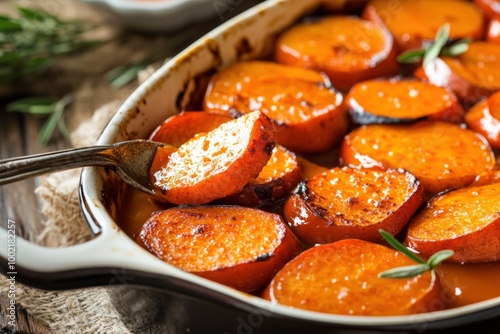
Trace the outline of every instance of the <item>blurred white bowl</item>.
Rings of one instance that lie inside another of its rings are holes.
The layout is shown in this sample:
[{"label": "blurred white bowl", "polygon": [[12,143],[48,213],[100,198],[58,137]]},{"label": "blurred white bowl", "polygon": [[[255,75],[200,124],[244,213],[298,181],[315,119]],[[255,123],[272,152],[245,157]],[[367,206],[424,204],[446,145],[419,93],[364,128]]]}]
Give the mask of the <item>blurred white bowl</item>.
[{"label": "blurred white bowl", "polygon": [[218,1],[210,0],[81,0],[82,2],[90,4],[98,8],[106,11],[116,18],[125,27],[136,30],[153,32],[170,31],[186,26],[191,23],[208,18],[212,16],[220,15],[221,8],[214,4]]}]

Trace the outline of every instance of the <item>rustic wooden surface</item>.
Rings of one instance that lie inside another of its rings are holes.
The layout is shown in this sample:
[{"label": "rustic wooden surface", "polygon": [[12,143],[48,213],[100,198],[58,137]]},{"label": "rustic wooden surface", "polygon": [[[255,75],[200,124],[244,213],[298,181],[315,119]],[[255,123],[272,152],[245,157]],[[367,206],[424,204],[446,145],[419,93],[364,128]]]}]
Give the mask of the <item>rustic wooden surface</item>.
[{"label": "rustic wooden surface", "polygon": [[[75,128],[81,121],[90,117],[96,108],[113,99],[123,99],[137,86],[136,81],[119,90],[112,89],[102,77],[106,71],[119,65],[140,60],[150,52],[158,50],[165,46],[173,34],[144,34],[126,31],[116,26],[101,13],[80,3],[76,0],[25,0],[9,1],[1,0],[0,5],[0,14],[12,11],[14,4],[31,5],[38,4],[65,18],[75,18],[96,21],[101,28],[96,31],[95,36],[110,41],[96,49],[66,58],[58,63],[40,80],[17,86],[0,86],[0,159],[60,149],[68,147],[69,143],[63,138],[57,136],[46,146],[40,146],[37,142],[37,136],[44,120],[27,115],[4,112],[5,104],[17,98],[32,95],[43,95],[62,96],[67,93],[73,93],[75,100],[65,114],[70,130]],[[34,193],[38,181],[36,178],[0,187],[0,226],[6,226],[8,218],[16,221],[17,233],[24,238],[35,242],[43,227],[41,223],[44,219],[39,210],[39,203]],[[23,308],[17,307],[17,333],[49,333],[47,326],[31,316]],[[500,320],[496,318],[479,325],[467,326],[469,330],[473,329],[485,333],[499,333]],[[5,296],[0,296],[0,333],[9,333],[4,313],[9,301]],[[216,17],[196,25],[200,35],[222,22],[221,18]],[[246,0],[225,13],[225,19],[258,2],[258,0]],[[189,43],[189,38],[180,48]]]},{"label": "rustic wooden surface", "polygon": [[[129,31],[120,26],[109,16],[76,0],[0,0],[0,14],[15,13],[15,6],[20,5],[32,7],[40,7],[62,18],[86,20],[96,22],[98,27],[90,37],[108,41],[102,45],[89,51],[66,57],[60,61],[40,79],[16,85],[0,85],[0,159],[44,152],[69,147],[69,142],[60,136],[55,136],[46,147],[37,144],[37,137],[44,120],[28,115],[5,112],[5,105],[17,98],[36,95],[61,97],[68,93],[73,94],[74,100],[65,113],[68,128],[72,130],[83,120],[89,118],[96,109],[107,102],[117,99],[124,100],[137,85],[136,81],[118,90],[112,89],[103,77],[107,71],[120,65],[138,62],[148,55],[169,49],[169,41],[172,37],[189,30],[190,34],[181,45],[171,51],[171,55],[181,50],[195,39],[236,14],[257,3],[259,0],[246,0],[226,10],[222,18],[216,15],[211,18],[176,32],[166,33],[145,33]],[[44,218],[39,211],[40,204],[34,192],[39,181],[35,178],[0,187],[0,226],[6,227],[8,219],[16,221],[16,234],[35,243],[43,228],[42,222]],[[31,316],[18,305],[17,310],[17,333],[49,333],[47,326]],[[6,296],[0,296],[0,333],[9,333],[5,311],[9,302]]]}]

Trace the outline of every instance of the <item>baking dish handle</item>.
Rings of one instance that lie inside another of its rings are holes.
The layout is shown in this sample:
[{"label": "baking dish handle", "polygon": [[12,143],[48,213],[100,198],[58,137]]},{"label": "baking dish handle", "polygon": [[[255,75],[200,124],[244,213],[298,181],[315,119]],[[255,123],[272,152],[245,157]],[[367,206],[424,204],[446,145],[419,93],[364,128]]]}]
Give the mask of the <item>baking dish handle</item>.
[{"label": "baking dish handle", "polygon": [[15,235],[14,228],[0,228],[0,272],[15,281],[37,288],[49,290],[60,290],[118,284],[133,284],[153,286],[157,285],[166,290],[179,291],[183,286],[189,290],[194,286],[185,272],[167,264],[139,247],[121,231],[109,231],[87,242],[63,248],[49,248],[35,244]]}]

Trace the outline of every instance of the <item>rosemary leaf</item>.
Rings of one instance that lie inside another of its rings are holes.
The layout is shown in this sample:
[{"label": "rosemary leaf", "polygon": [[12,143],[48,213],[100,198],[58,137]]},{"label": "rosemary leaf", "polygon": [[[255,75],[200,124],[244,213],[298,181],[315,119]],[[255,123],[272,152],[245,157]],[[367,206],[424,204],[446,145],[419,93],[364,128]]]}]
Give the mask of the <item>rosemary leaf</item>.
[{"label": "rosemary leaf", "polygon": [[54,132],[56,127],[57,126],[64,136],[67,138],[69,137],[69,132],[64,122],[63,113],[66,108],[73,100],[72,94],[67,94],[61,99],[55,103],[54,111],[49,118],[45,123],[39,135],[38,141],[41,145],[45,145],[48,143]]},{"label": "rosemary leaf", "polygon": [[162,59],[165,60],[170,58],[172,54],[185,44],[198,36],[199,32],[194,28],[184,31],[184,33],[173,36],[168,40],[164,50],[154,55],[147,56],[142,60],[136,63],[120,66],[108,71],[105,76],[108,81],[113,88],[117,89],[122,87],[129,83],[136,78],[138,73],[154,61]]},{"label": "rosemary leaf", "polygon": [[471,39],[467,38],[458,41],[447,47],[443,48],[442,52],[441,50],[441,55],[455,57],[461,54],[462,54],[468,50]]},{"label": "rosemary leaf", "polygon": [[43,116],[49,116],[41,129],[38,138],[38,142],[42,145],[46,145],[52,136],[57,127],[61,134],[67,138],[69,137],[69,132],[64,121],[63,114],[65,109],[72,100],[72,96],[69,94],[58,100],[45,97],[31,97],[22,99],[9,103],[6,107],[7,111],[12,112],[19,112]]},{"label": "rosemary leaf", "polygon": [[467,51],[472,40],[469,38],[464,38],[448,45],[447,46],[450,28],[449,24],[445,24],[439,29],[433,42],[424,49],[410,50],[402,53],[398,55],[397,60],[400,63],[416,63],[423,60],[423,66],[424,68],[435,60],[439,55],[455,57]]},{"label": "rosemary leaf", "polygon": [[410,50],[402,53],[398,55],[397,60],[400,63],[416,63],[421,61],[422,60],[425,53],[425,50],[418,49],[416,50]]},{"label": "rosemary leaf", "polygon": [[0,17],[0,62],[2,66],[0,73],[0,82],[13,82],[31,76],[38,76],[55,63],[57,59],[67,54],[85,49],[96,45],[100,41],[89,41],[83,37],[84,33],[90,30],[92,25],[78,21],[64,21],[42,10],[31,9],[24,7],[18,7],[18,17]]},{"label": "rosemary leaf", "polygon": [[59,131],[64,137],[64,138],[68,139],[70,138],[70,134],[63,117],[61,117],[57,123]]},{"label": "rosemary leaf", "polygon": [[448,40],[449,35],[450,27],[448,23],[446,23],[439,29],[436,35],[435,41],[427,48],[426,48],[423,60],[423,67],[426,67],[439,56],[443,47],[444,47]]},{"label": "rosemary leaf", "polygon": [[59,121],[62,115],[62,111],[58,110],[56,110],[56,111],[52,113],[44,124],[39,134],[38,139],[39,144],[45,146],[49,141],[52,136]]},{"label": "rosemary leaf", "polygon": [[419,263],[416,265],[406,266],[395,268],[379,273],[378,277],[383,278],[410,278],[422,274],[430,269],[433,280],[435,279],[435,274],[434,270],[436,266],[453,255],[455,253],[451,250],[442,250],[432,255],[426,262],[414,254],[391,235],[383,230],[379,230],[379,232],[386,241],[397,250],[403,253],[403,254]]},{"label": "rosemary leaf", "polygon": [[31,20],[42,21],[47,17],[50,15],[46,14],[43,14],[43,13],[32,10],[26,7],[18,7],[18,10],[22,17],[26,18]]},{"label": "rosemary leaf", "polygon": [[434,254],[428,259],[427,263],[428,263],[430,267],[435,268],[438,264],[454,255],[454,252],[451,250],[442,250]]},{"label": "rosemary leaf", "polygon": [[401,252],[408,257],[413,260],[421,264],[426,264],[426,261],[425,261],[412,252],[402,244],[395,238],[390,234],[383,230],[379,230],[379,232],[384,239],[395,249]]},{"label": "rosemary leaf", "polygon": [[22,26],[18,23],[16,22],[2,17],[1,19],[0,17],[0,32],[3,33],[8,33],[22,30]]},{"label": "rosemary leaf", "polygon": [[6,111],[11,112],[20,112],[39,115],[45,115],[52,114],[55,109],[55,100],[50,98],[44,97],[30,97],[18,100],[17,100],[6,105]]},{"label": "rosemary leaf", "polygon": [[116,89],[124,86],[129,83],[136,78],[138,74],[142,69],[146,67],[146,65],[141,63],[128,66],[121,66],[114,69],[108,72],[105,76],[108,81],[112,87]]},{"label": "rosemary leaf", "polygon": [[384,278],[407,278],[416,276],[421,274],[427,271],[432,268],[427,264],[418,264],[416,265],[406,266],[390,269],[386,271],[379,273],[377,277]]}]

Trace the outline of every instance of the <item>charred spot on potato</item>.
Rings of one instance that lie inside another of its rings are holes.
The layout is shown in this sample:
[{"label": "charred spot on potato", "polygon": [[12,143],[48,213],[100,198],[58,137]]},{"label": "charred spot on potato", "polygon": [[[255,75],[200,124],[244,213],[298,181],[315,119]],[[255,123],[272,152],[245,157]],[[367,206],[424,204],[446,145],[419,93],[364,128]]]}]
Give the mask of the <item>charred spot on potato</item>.
[{"label": "charred spot on potato", "polygon": [[260,200],[267,200],[272,198],[273,193],[273,189],[272,185],[260,185],[255,188],[255,193]]},{"label": "charred spot on potato", "polygon": [[354,205],[359,204],[359,202],[360,202],[358,198],[354,197],[349,197],[347,200],[347,204],[351,206]]},{"label": "charred spot on potato", "polygon": [[256,260],[256,261],[260,262],[261,261],[265,261],[269,259],[270,257],[271,259],[272,254],[265,253],[267,254],[262,254],[257,257]]},{"label": "charred spot on potato", "polygon": [[264,148],[264,152],[269,155],[271,155],[272,152],[275,146],[275,144],[274,143],[270,143]]}]

